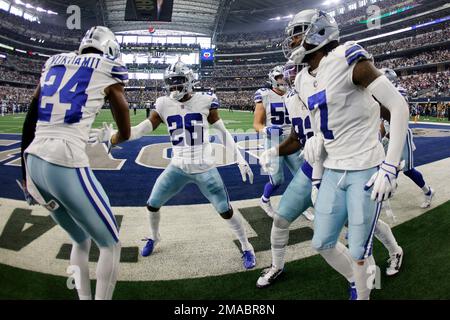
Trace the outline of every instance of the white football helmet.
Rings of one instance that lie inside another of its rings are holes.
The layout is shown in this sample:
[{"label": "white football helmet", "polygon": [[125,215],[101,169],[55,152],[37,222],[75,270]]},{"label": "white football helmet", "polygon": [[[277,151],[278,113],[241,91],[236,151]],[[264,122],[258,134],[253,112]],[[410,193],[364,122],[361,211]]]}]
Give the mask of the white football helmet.
[{"label": "white football helmet", "polygon": [[388,68],[383,68],[379,70],[391,81],[391,82],[395,84],[397,81],[397,76],[396,72],[392,69]]},{"label": "white football helmet", "polygon": [[84,48],[92,47],[100,51],[110,59],[117,59],[120,55],[120,46],[113,32],[109,28],[102,26],[97,26],[89,29],[83,38],[79,47],[80,54]]},{"label": "white football helmet", "polygon": [[165,86],[167,95],[176,100],[180,100],[187,94],[193,92],[193,88],[196,83],[192,70],[184,63],[178,60],[177,62],[168,67],[165,72],[164,77]]},{"label": "white football helmet", "polygon": [[[283,51],[285,56],[288,60],[292,60],[296,64],[301,64],[307,54],[313,53],[332,41],[339,41],[339,31],[338,26],[334,18],[326,12],[316,9],[309,9],[301,11],[295,15],[286,28],[285,32],[286,38],[282,45]],[[294,37],[301,36],[301,43],[294,46]],[[307,50],[304,46],[306,43],[315,47],[313,49]]]},{"label": "white football helmet", "polygon": [[[283,66],[279,65],[272,68],[268,75],[269,77],[269,81],[272,88],[275,88],[283,92],[286,92],[287,90],[286,84],[283,78]],[[281,78],[277,79],[276,78],[278,77],[281,76]]]}]

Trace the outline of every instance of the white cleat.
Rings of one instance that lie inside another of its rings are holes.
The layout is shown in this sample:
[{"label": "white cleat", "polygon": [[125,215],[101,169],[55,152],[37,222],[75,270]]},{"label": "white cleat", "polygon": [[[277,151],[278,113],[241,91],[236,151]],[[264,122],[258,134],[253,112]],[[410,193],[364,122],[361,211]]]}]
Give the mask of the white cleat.
[{"label": "white cleat", "polygon": [[273,218],[276,213],[271,204],[270,200],[267,202],[263,201],[261,197],[260,204],[260,205],[262,208],[266,213],[269,217]]},{"label": "white cleat", "polygon": [[401,267],[403,258],[403,251],[401,247],[400,246],[400,251],[390,256],[389,260],[388,258],[388,263],[389,265],[386,270],[386,274],[389,276],[392,276],[398,273]]},{"label": "white cleat", "polygon": [[424,194],[424,201],[421,205],[420,207],[424,209],[429,207],[431,206],[432,198],[434,197],[435,193],[434,188],[433,190],[430,186],[430,190],[429,195]]},{"label": "white cleat", "polygon": [[264,288],[269,286],[282,274],[283,270],[284,269],[277,269],[273,266],[272,266],[263,270],[260,277],[258,279],[256,284],[257,288]]},{"label": "white cleat", "polygon": [[310,209],[308,209],[302,213],[305,218],[309,221],[314,221],[314,214],[312,210]]}]

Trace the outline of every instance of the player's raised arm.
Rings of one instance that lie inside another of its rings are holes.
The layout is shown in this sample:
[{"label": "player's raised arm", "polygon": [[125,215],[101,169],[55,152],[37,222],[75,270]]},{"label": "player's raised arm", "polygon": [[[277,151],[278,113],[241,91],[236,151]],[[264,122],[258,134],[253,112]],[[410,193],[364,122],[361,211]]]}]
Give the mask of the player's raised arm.
[{"label": "player's raised arm", "polygon": [[111,106],[111,110],[116,123],[118,128],[118,132],[111,138],[111,143],[116,144],[129,139],[131,130],[130,120],[129,113],[129,106],[127,101],[125,97],[124,84],[115,84],[106,88],[105,92],[110,102]]},{"label": "player's raised arm", "polygon": [[247,180],[247,174],[251,185],[253,182],[253,173],[249,165],[245,159],[244,159],[239,150],[238,147],[229,131],[226,128],[216,108],[210,109],[209,114],[207,119],[212,128],[218,131],[219,135],[218,134],[219,138],[225,146],[227,154],[233,154],[236,158],[241,175],[244,182]]},{"label": "player's raised arm", "polygon": [[353,71],[353,82],[366,88],[374,98],[390,112],[390,141],[385,160],[381,165],[380,170],[369,182],[367,186],[375,185],[372,194],[372,199],[376,198],[380,201],[389,197],[391,193],[395,191],[396,187],[396,177],[399,169],[400,161],[406,134],[407,133],[409,113],[408,106],[405,100],[394,86],[374,65],[370,60],[362,60],[357,63]]}]

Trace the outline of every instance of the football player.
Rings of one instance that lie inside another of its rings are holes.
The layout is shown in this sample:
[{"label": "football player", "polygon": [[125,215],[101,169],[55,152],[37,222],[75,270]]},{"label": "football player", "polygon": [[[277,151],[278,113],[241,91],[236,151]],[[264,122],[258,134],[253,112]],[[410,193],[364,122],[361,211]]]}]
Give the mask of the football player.
[{"label": "football player", "polygon": [[91,299],[91,291],[88,261],[92,238],[98,245],[100,252],[96,273],[97,282],[94,299],[111,299],[114,291],[119,265],[121,248],[117,223],[111,209],[108,197],[89,166],[89,160],[85,150],[90,128],[106,99],[110,101],[111,109],[119,130],[117,135],[122,140],[128,140],[130,133],[130,123],[128,106],[124,92],[124,86],[128,79],[128,70],[119,59],[120,47],[112,31],[102,25],[89,29],[80,44],[78,52],[63,53],[50,57],[45,64],[41,78],[32,100],[23,128],[22,146],[23,189],[30,204],[35,201],[48,209],[52,217],[70,236],[73,242],[70,260],[72,271],[79,275],[78,295],[81,300]]},{"label": "football player", "polygon": [[[400,159],[407,130],[408,116],[408,106],[404,99],[388,79],[373,65],[372,56],[362,47],[354,42],[339,44],[339,31],[336,21],[328,14],[319,10],[303,10],[294,16],[286,28],[286,38],[283,44],[283,50],[287,58],[298,64],[307,63],[308,67],[302,69],[296,79],[295,86],[303,103],[309,108],[312,118],[312,125],[315,135],[306,141],[304,149],[304,158],[313,165],[319,160],[323,160],[324,172],[315,206],[314,233],[312,245],[333,268],[340,273],[351,283],[355,284],[358,299],[369,299],[372,286],[368,282],[376,268],[372,253],[373,234],[383,201],[392,196],[398,186],[396,181],[400,166]],[[386,156],[378,138],[380,111],[378,101],[386,107],[391,115],[391,140]],[[338,241],[341,230],[348,220],[348,248]]]},{"label": "football player", "polygon": [[[283,66],[276,66],[270,71],[269,76],[270,88],[262,88],[256,91],[254,99],[255,105],[254,121],[253,126],[255,130],[263,135],[265,143],[265,150],[275,147],[281,142],[288,138],[290,133],[291,123],[285,102],[287,91],[287,86],[283,78]],[[285,163],[294,176],[301,165],[302,161],[299,157],[299,151],[292,154],[278,157],[277,164],[272,172],[269,176],[269,182],[266,183],[261,200],[261,206],[270,217],[274,217],[275,211],[271,204],[270,199],[272,195],[284,181],[284,165]]]},{"label": "football player", "polygon": [[[406,137],[406,141],[403,149],[402,160],[405,160],[405,165],[402,170],[405,175],[409,178],[423,191],[424,199],[420,207],[424,209],[430,207],[433,198],[435,194],[435,190],[430,187],[425,181],[422,174],[414,167],[414,158],[413,153],[416,148],[413,139],[413,135],[411,129],[408,128]],[[407,91],[397,83],[397,75],[393,69],[386,68],[379,70],[384,73],[389,80],[396,85],[397,89],[402,95],[408,102]],[[386,149],[389,143],[389,139],[390,135],[389,130],[389,119],[387,114],[384,120],[381,125],[381,130],[382,142]]]},{"label": "football player", "polygon": [[[312,174],[313,168],[304,160],[301,167],[295,174],[281,198],[278,211],[274,213],[271,234],[272,265],[268,268],[264,269],[256,284],[257,288],[264,288],[272,284],[282,273],[284,268],[286,247],[289,239],[289,227],[303,212],[313,205],[311,198],[312,184]],[[307,139],[313,135],[309,111],[300,100],[293,84],[299,66],[288,63],[284,69],[284,78],[289,86],[289,91],[287,96],[286,103],[292,125],[289,136],[278,145],[270,148],[262,153],[260,157],[260,163],[265,171],[270,172],[276,167],[277,158],[294,154],[298,154]]]},{"label": "football player", "polygon": [[[248,164],[241,154],[233,138],[226,128],[218,113],[219,102],[215,94],[193,93],[193,88],[195,81],[192,71],[183,62],[179,61],[167,68],[164,78],[168,96],[159,97],[156,101],[156,110],[151,113],[150,117],[131,129],[131,135],[130,140],[138,139],[144,135],[153,131],[162,123],[166,123],[173,148],[173,155],[170,164],[157,179],[147,203],[150,222],[150,235],[142,252],[142,256],[149,256],[160,241],[159,227],[160,219],[160,208],[175,195],[182,190],[186,184],[193,183],[197,185],[204,196],[209,200],[221,217],[225,219],[234,233],[241,243],[243,264],[246,269],[254,268],[256,262],[253,248],[247,238],[240,214],[233,212],[226,188],[216,167],[215,160],[212,155],[212,147],[209,141],[208,127],[213,128],[226,147],[226,156],[232,156],[237,163],[244,182],[248,179],[253,184],[253,174]],[[122,142],[120,135],[114,133],[110,127],[92,131],[92,139],[114,145]]]}]

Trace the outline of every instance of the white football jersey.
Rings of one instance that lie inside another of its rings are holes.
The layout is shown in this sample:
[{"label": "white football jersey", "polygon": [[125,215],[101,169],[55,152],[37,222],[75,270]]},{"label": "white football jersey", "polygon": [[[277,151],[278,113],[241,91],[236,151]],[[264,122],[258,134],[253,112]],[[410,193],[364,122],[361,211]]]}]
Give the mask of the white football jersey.
[{"label": "white football jersey", "polygon": [[286,108],[285,100],[287,93],[282,96],[276,93],[271,89],[265,88],[261,88],[255,92],[254,102],[257,103],[261,102],[265,108],[266,114],[266,126],[278,126],[283,128],[283,135],[287,135],[290,133],[291,123],[289,116],[288,110]]},{"label": "white football jersey", "polygon": [[85,150],[89,132],[97,114],[104,104],[105,94],[104,90],[111,85],[119,83],[125,84],[128,80],[128,70],[120,60],[111,60],[98,54],[83,54],[79,55],[74,52],[64,53],[50,57],[45,64],[40,80],[41,90],[38,105],[38,120],[36,128],[35,138],[26,151],[52,163],[67,167],[89,167],[89,160]]},{"label": "white football jersey", "polygon": [[303,147],[307,139],[314,135],[311,123],[310,113],[308,109],[299,98],[298,93],[295,89],[291,89],[288,93],[286,97],[286,107],[288,111],[290,120],[292,124],[292,127],[295,131]]},{"label": "white football jersey", "polygon": [[303,68],[296,78],[295,85],[301,99],[309,108],[313,118],[313,127],[314,131],[320,130],[325,138],[324,143],[327,156],[324,162],[324,167],[332,169],[345,170],[362,170],[378,166],[384,159],[384,150],[378,138],[380,113],[380,106],[370,93],[362,87],[353,84],[353,68],[360,59],[372,59],[372,56],[359,45],[354,42],[348,42],[339,46],[322,58],[318,67],[316,76],[312,76],[307,68]]},{"label": "white football jersey", "polygon": [[180,102],[164,95],[156,100],[156,111],[167,126],[173,149],[171,163],[188,173],[198,173],[207,171],[215,166],[215,160],[213,156],[208,130],[209,126],[207,119],[211,109],[217,109],[219,106],[219,102],[215,94],[207,93],[194,93],[188,101],[184,102]]}]

